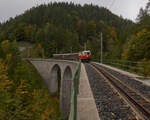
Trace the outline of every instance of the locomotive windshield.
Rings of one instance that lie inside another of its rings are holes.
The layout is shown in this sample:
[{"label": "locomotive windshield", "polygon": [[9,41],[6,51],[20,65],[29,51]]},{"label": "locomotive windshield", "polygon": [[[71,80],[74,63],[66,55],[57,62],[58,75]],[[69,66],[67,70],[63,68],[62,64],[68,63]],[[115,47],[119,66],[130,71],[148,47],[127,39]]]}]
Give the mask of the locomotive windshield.
[{"label": "locomotive windshield", "polygon": [[85,51],[84,54],[86,55],[90,55],[91,54],[90,51]]}]

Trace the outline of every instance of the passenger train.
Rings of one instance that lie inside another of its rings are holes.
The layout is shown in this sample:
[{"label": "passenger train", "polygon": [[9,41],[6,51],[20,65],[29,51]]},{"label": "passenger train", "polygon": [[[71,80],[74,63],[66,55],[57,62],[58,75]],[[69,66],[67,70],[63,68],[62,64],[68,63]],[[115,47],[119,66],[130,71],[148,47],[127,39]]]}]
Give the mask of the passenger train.
[{"label": "passenger train", "polygon": [[86,50],[82,51],[78,53],[74,53],[60,54],[53,54],[53,59],[67,60],[81,60],[81,62],[89,62],[91,59],[91,54],[90,50]]}]

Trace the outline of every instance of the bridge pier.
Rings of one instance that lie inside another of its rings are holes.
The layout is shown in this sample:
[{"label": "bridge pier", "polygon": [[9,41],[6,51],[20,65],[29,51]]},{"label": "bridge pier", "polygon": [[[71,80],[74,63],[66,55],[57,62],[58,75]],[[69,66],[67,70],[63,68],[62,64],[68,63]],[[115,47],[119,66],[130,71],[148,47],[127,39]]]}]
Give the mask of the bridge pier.
[{"label": "bridge pier", "polygon": [[55,64],[51,71],[50,76],[51,76],[51,80],[48,81],[48,87],[50,91],[50,93],[53,93],[60,92],[59,88],[60,90],[59,86],[60,88],[59,84],[61,83],[61,71],[60,67],[56,64],[56,66]]},{"label": "bridge pier", "polygon": [[62,84],[61,82],[62,85],[61,86],[60,99],[61,102],[60,105],[61,110],[64,115],[69,115],[70,109],[71,100],[72,88],[73,87],[72,84],[73,80],[72,82],[72,73],[70,67],[67,67],[64,72],[63,76],[62,77]]}]

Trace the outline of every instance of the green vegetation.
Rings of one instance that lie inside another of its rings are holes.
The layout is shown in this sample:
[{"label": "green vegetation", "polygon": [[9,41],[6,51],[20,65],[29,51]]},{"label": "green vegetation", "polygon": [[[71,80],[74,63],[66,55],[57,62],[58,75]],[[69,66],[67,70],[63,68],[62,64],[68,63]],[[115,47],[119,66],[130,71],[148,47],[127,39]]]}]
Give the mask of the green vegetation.
[{"label": "green vegetation", "polygon": [[39,43],[36,47],[36,45],[33,45],[29,47],[30,46],[24,47],[24,50],[20,52],[20,56],[23,58],[45,58],[44,54],[44,50],[41,46]]},{"label": "green vegetation", "polygon": [[48,91],[43,82],[41,77],[33,66],[27,61],[22,61],[19,55],[18,56],[18,51],[16,47],[16,42],[10,42],[6,40],[0,43],[0,97],[0,119],[3,120],[54,120],[58,120],[62,119],[59,110],[59,99],[55,96],[51,96]]},{"label": "green vegetation", "polygon": [[134,33],[130,36],[128,38],[126,41],[126,44],[124,45],[124,49],[122,53],[122,59],[127,60],[138,62],[133,66],[141,66],[142,69],[136,70],[136,72],[141,73],[146,76],[150,76],[150,0],[149,1],[144,9],[142,7],[140,10],[139,14],[137,18],[137,23],[134,29],[133,28]]}]

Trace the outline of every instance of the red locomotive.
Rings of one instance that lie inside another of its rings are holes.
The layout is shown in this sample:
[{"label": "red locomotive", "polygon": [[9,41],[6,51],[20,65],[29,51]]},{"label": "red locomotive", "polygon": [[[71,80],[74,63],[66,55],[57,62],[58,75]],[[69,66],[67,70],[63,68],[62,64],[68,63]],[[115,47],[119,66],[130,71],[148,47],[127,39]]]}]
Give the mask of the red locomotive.
[{"label": "red locomotive", "polygon": [[78,57],[81,61],[82,62],[89,62],[91,59],[91,52],[88,50],[84,50],[86,51],[79,52],[79,56]]}]

